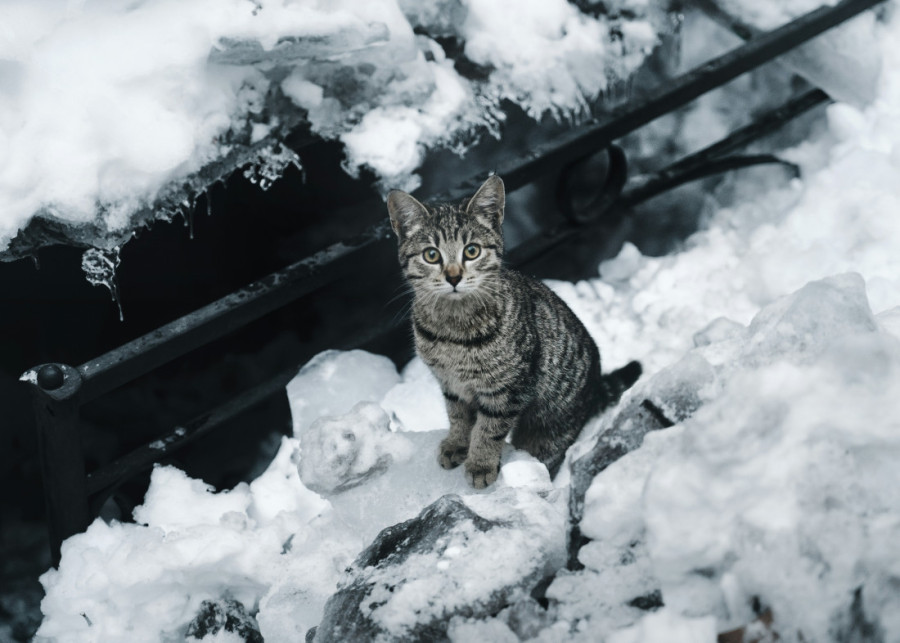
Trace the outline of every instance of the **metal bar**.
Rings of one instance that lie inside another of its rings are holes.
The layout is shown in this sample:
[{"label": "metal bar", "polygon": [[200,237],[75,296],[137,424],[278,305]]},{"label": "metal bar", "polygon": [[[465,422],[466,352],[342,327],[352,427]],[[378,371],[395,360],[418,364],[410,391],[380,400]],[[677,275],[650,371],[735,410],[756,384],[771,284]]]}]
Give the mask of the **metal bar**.
[{"label": "metal bar", "polygon": [[31,384],[36,421],[40,464],[47,512],[47,518],[53,566],[59,566],[61,542],[71,535],[85,530],[91,521],[87,497],[84,461],[78,427],[79,393],[82,382],[78,370],[66,365],[48,364],[28,372],[22,377]]},{"label": "metal bar", "polygon": [[687,183],[730,171],[768,164],[779,164],[791,170],[795,178],[800,177],[800,170],[797,165],[771,154],[759,154],[755,155],[741,155],[708,159],[694,166],[686,167],[677,171],[669,168],[662,172],[653,175],[638,189],[629,190],[617,204],[618,208],[627,208],[650,199],[658,195]]},{"label": "metal bar", "polygon": [[[177,427],[161,438],[147,445],[141,446],[124,456],[88,475],[86,493],[91,496],[111,491],[123,481],[185,446],[196,439],[208,433],[220,424],[249,409],[276,394],[283,393],[286,386],[297,374],[300,366],[294,366],[283,370],[265,381],[244,391],[223,404],[197,416],[188,422]],[[392,316],[389,312],[383,319],[370,324],[332,347],[342,350],[348,350],[362,346],[384,335],[397,325],[392,320]],[[308,352],[309,358],[320,349],[311,347]]]},{"label": "metal bar", "polygon": [[779,129],[789,121],[818,106],[831,102],[831,98],[820,89],[813,89],[802,94],[784,104],[761,115],[749,124],[736,130],[723,139],[674,163],[656,174],[633,178],[629,187],[628,201],[625,205],[649,199],[653,195],[645,195],[644,190],[653,190],[652,185],[669,177],[684,174],[709,163],[713,159],[719,158],[744,148],[751,143]]},{"label": "metal bar", "polygon": [[[613,209],[621,210],[636,205],[653,197],[665,190],[712,173],[749,166],[738,162],[722,162],[723,156],[744,148],[749,144],[776,131],[786,123],[813,108],[831,100],[822,90],[811,90],[784,104],[761,115],[757,120],[735,131],[725,138],[668,166],[659,172],[631,179]],[[548,231],[530,238],[510,251],[507,256],[511,264],[522,264],[534,260],[574,236],[583,233],[585,228],[602,224],[601,220],[581,225],[567,221]],[[767,162],[783,162],[773,157],[763,157],[755,159]]]},{"label": "metal bar", "polygon": [[111,491],[124,481],[206,434],[223,422],[252,407],[278,392],[283,392],[285,387],[296,374],[298,369],[294,368],[286,369],[256,386],[230,399],[225,403],[177,427],[161,438],[151,443],[138,448],[87,476],[86,494],[91,496]]},{"label": "metal bar", "polygon": [[82,400],[87,402],[160,366],[186,353],[210,342],[310,292],[335,279],[351,267],[346,259],[360,250],[392,235],[386,219],[354,239],[336,243],[315,254],[274,273],[155,330],[85,363],[77,367],[84,381]]},{"label": "metal bar", "polygon": [[[84,382],[83,399],[90,400],[167,362],[215,339],[319,287],[334,277],[332,264],[374,243],[390,238],[390,228],[385,221],[370,228],[351,243],[339,243],[128,343],[80,366]],[[510,191],[523,186],[544,172],[556,169],[564,163],[604,148],[612,141],[748,71],[884,0],[842,0],[836,6],[820,8],[727,53],[667,83],[665,88],[636,107],[624,106],[602,125],[592,124],[578,128],[554,141],[535,148],[527,158],[498,167]],[[470,194],[484,176],[477,176],[443,196],[451,199]]]}]

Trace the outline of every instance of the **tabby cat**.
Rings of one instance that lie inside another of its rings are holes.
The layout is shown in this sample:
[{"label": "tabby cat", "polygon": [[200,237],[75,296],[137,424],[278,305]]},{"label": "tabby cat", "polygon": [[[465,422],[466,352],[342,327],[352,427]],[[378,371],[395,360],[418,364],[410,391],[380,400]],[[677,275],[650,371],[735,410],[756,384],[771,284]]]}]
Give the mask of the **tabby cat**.
[{"label": "tabby cat", "polygon": [[445,470],[465,463],[466,480],[478,489],[496,481],[503,442],[512,431],[512,444],[536,456],[555,476],[567,450],[589,418],[611,404],[640,376],[642,366],[636,361],[606,376],[601,375],[599,350],[585,328],[563,301],[541,283],[502,265],[504,248],[501,228],[505,204],[504,184],[498,176],[490,176],[472,198],[458,205],[440,204],[425,206],[404,191],[392,190],[386,199],[392,226],[399,239],[399,260],[414,294],[411,316],[417,352],[440,381],[451,424],[448,435],[439,446],[438,461]]}]

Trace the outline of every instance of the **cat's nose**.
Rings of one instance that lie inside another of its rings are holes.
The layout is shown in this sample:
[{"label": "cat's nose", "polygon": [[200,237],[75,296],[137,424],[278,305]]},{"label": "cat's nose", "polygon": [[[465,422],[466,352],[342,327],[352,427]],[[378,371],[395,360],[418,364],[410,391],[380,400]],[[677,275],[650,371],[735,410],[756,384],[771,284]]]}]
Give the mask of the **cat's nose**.
[{"label": "cat's nose", "polygon": [[451,285],[455,287],[462,279],[461,275],[457,274],[451,275],[447,273],[446,279]]}]

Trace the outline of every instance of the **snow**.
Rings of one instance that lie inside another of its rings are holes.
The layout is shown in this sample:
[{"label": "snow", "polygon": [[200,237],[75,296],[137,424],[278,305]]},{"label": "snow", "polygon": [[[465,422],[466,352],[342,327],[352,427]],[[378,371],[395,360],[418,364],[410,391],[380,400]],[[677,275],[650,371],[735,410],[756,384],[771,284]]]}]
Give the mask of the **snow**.
[{"label": "snow", "polygon": [[[771,630],[785,641],[858,640],[863,622],[877,640],[900,641],[900,473],[900,420],[895,408],[900,388],[900,205],[900,15],[895,12],[875,28],[882,71],[875,102],[863,107],[839,103],[828,108],[822,128],[784,155],[803,169],[802,178],[788,181],[769,174],[737,174],[725,187],[733,200],[710,210],[706,227],[668,257],[649,257],[631,244],[599,267],[599,277],[576,284],[551,282],[597,339],[606,371],[639,358],[646,372],[617,408],[591,421],[569,455],[582,454],[630,402],[651,397],[677,426],[648,434],[642,445],[597,475],[586,493],[581,530],[590,540],[577,554],[584,570],[563,571],[567,471],[552,482],[539,462],[507,445],[498,482],[483,491],[470,490],[459,470],[441,470],[434,457],[447,424],[438,384],[418,359],[399,372],[388,359],[360,351],[328,351],[310,361],[287,388],[295,426],[264,474],[249,484],[217,492],[171,467],[157,467],[135,524],[96,522],[64,543],[60,567],[43,575],[45,616],[37,641],[170,640],[181,638],[203,600],[232,596],[254,613],[266,641],[296,641],[321,620],[326,601],[348,577],[343,572],[382,529],[408,519],[442,496],[456,493],[475,514],[504,526],[482,533],[461,522],[441,546],[410,561],[419,572],[368,610],[387,631],[402,634],[416,614],[434,615],[436,594],[449,607],[482,599],[498,583],[513,583],[531,570],[558,571],[546,591],[547,611],[526,596],[489,618],[454,617],[448,625],[450,640],[629,641],[715,641],[717,634],[742,627],[764,629],[760,609],[772,612]],[[389,570],[367,568],[379,587],[398,587]],[[314,107],[320,95],[298,80],[293,92]],[[465,20],[489,20],[486,3]],[[543,11],[566,11],[549,2]]]},{"label": "snow", "polygon": [[[0,34],[0,253],[35,214],[73,224],[92,223],[126,241],[138,215],[159,201],[171,209],[197,194],[175,194],[186,181],[214,162],[229,158],[240,165],[266,155],[266,141],[276,141],[303,117],[320,137],[339,140],[346,146],[345,168],[354,175],[366,165],[388,186],[412,189],[420,183],[415,174],[426,148],[449,145],[463,150],[464,140],[497,129],[502,99],[518,101],[535,119],[550,111],[559,117],[575,114],[605,89],[610,78],[628,78],[656,43],[662,12],[639,6],[628,19],[619,18],[623,36],[612,44],[606,20],[584,15],[564,0],[517,2],[497,0],[434,0],[426,4],[392,0],[318,2],[314,0],[149,0],[133,3],[6,0]],[[418,27],[433,35],[459,40],[472,61],[487,66],[486,78],[473,80],[460,75],[437,40],[413,32]]]}]

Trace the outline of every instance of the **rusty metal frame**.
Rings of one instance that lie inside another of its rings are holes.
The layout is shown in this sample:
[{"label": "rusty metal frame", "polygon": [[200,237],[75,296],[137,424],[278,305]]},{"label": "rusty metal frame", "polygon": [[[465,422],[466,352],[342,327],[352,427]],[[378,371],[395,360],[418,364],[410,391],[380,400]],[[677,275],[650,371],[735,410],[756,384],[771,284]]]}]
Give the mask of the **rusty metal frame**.
[{"label": "rusty metal frame", "polygon": [[[353,258],[363,249],[380,244],[388,246],[392,233],[386,219],[357,237],[333,245],[77,367],[50,363],[31,368],[21,378],[30,384],[33,397],[53,564],[58,565],[62,540],[85,529],[103,501],[117,485],[228,418],[283,389],[297,369],[278,374],[218,408],[198,416],[155,441],[98,470],[87,474],[79,437],[79,407],[88,402],[298,299],[343,276],[351,267]],[[622,106],[606,119],[580,126],[533,150],[527,158],[514,160],[495,168],[511,191],[599,151],[607,150],[614,177],[589,212],[571,214],[566,222],[512,249],[506,259],[519,266],[564,243],[590,226],[600,225],[612,210],[622,211],[681,183],[714,173],[761,163],[783,163],[773,156],[728,156],[804,112],[831,99],[819,90],[810,91],[717,143],[678,162],[658,174],[625,182],[628,164],[613,141],[782,54],[884,0],[842,0],[834,6],[817,9],[680,76],[646,99]],[[458,199],[473,192],[485,175],[481,173],[437,199]],[[388,329],[384,325],[366,330],[368,337]],[[346,347],[360,345],[365,336],[345,341]],[[571,210],[570,204],[560,204],[563,211]]]}]

